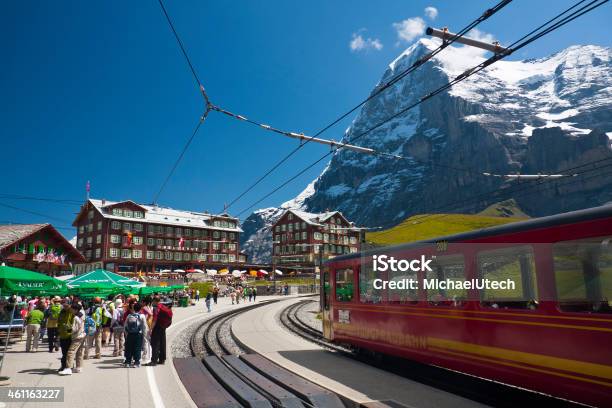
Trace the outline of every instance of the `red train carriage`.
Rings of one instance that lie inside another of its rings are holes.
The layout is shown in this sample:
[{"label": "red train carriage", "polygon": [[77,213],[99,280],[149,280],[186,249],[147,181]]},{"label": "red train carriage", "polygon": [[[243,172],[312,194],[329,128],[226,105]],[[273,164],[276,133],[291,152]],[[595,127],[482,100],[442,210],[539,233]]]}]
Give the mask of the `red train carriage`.
[{"label": "red train carriage", "polygon": [[[400,356],[596,406],[612,406],[612,206],[604,206],[431,240],[334,258],[327,263],[321,279],[324,335],[331,340],[380,353]],[[372,257],[383,255],[405,260],[432,259],[427,270],[374,270]],[[514,282],[514,288],[467,287],[466,281],[476,286],[485,282]],[[400,282],[417,281],[416,287],[400,288]]]}]

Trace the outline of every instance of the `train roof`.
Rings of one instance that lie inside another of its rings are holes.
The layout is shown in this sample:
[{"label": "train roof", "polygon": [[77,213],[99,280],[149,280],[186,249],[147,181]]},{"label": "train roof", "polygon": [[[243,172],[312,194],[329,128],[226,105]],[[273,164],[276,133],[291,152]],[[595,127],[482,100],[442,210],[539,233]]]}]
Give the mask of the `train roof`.
[{"label": "train roof", "polygon": [[[440,241],[455,242],[467,241],[505,234],[515,233],[554,226],[594,220],[608,217],[612,217],[612,203],[601,206],[543,217],[492,227],[446,236],[384,247],[385,250],[402,250],[417,247],[422,245],[435,243]],[[326,263],[356,258],[371,254],[375,254],[382,248],[376,248],[367,251],[338,256],[326,261]]]}]

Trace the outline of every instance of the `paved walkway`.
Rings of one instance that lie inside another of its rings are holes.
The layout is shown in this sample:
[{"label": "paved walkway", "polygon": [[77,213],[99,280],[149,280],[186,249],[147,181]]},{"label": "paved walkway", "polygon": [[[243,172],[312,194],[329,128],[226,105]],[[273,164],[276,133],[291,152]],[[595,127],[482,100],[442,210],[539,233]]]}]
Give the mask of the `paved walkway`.
[{"label": "paved walkway", "polygon": [[[25,353],[25,340],[12,345],[7,354],[2,374],[10,377],[12,387],[65,387],[63,404],[23,402],[4,404],[0,403],[0,407],[53,407],[64,406],[68,407],[97,408],[108,406],[126,408],[137,407],[166,408],[188,408],[196,407],[179,380],[170,357],[165,364],[154,367],[126,368],[120,366],[124,358],[112,357],[112,346],[103,347],[101,359],[85,360],[82,372],[67,376],[59,376],[56,371],[59,367],[61,352],[49,353],[44,342],[36,353]],[[174,316],[172,326],[167,329],[167,348],[169,354],[173,348],[173,342],[180,337],[180,333],[188,327],[213,315],[233,307],[229,298],[221,298],[211,314],[206,313],[203,299],[197,305],[184,308],[173,307]],[[258,302],[271,297],[259,296]]]},{"label": "paved walkway", "polygon": [[323,349],[315,344],[302,339],[280,326],[277,317],[281,310],[297,300],[289,300],[269,305],[240,315],[233,321],[232,330],[241,342],[274,362],[291,370],[305,378],[352,400],[361,403],[379,400],[393,400],[410,407],[429,407],[433,408],[446,407],[479,407],[483,405],[461,397],[390,373]]}]

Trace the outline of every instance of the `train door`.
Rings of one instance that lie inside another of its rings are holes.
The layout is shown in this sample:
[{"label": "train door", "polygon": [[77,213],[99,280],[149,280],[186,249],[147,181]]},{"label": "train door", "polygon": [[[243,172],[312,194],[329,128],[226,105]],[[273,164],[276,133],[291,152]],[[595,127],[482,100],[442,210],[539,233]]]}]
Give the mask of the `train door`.
[{"label": "train door", "polygon": [[332,324],[333,318],[333,313],[330,296],[331,292],[331,272],[328,266],[324,266],[320,281],[321,283],[321,307],[323,327],[323,336],[327,339],[332,340],[333,338]]}]

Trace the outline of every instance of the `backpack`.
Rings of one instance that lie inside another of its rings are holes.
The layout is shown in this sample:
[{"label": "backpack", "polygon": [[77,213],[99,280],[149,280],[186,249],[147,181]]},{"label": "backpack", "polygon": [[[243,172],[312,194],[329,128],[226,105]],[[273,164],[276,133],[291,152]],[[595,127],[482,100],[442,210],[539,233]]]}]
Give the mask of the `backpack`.
[{"label": "backpack", "polygon": [[157,307],[158,307],[157,318],[157,323],[160,327],[165,329],[169,327],[172,323],[172,317],[173,315],[171,310],[166,306],[160,303],[159,303]]},{"label": "backpack", "polygon": [[88,315],[85,319],[84,331],[87,336],[91,336],[95,335],[96,331],[96,324],[92,317]]},{"label": "backpack", "polygon": [[116,319],[113,323],[113,328],[116,329],[123,328],[123,318],[124,312],[125,312],[123,308],[120,308],[116,310],[116,314],[117,318]]},{"label": "backpack", "polygon": [[136,334],[140,333],[141,329],[140,325],[141,325],[140,317],[139,315],[134,313],[130,313],[127,317],[126,321],[126,325],[125,327],[128,334]]}]

